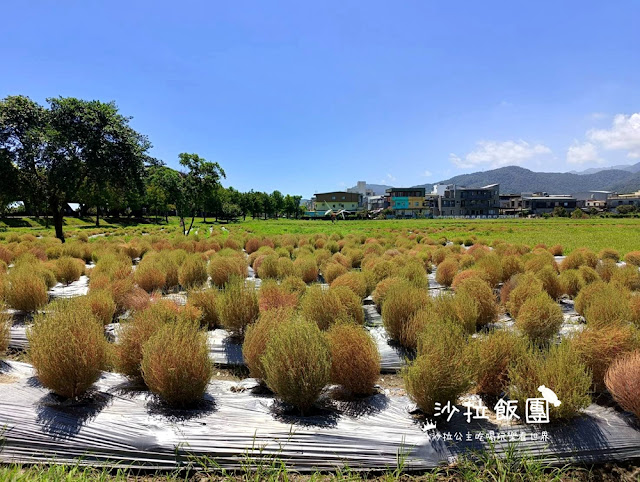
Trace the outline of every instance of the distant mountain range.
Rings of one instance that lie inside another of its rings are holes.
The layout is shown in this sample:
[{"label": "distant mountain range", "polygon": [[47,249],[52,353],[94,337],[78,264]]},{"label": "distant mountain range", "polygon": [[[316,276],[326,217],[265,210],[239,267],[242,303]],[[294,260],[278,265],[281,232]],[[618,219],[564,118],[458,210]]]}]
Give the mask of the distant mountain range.
[{"label": "distant mountain range", "polygon": [[640,172],[640,162],[632,165],[627,164],[623,165],[618,165],[607,167],[596,168],[592,168],[581,171],[569,171],[569,173],[582,175],[587,174],[594,174],[606,170],[622,170],[627,171],[632,173],[636,173]]},{"label": "distant mountain range", "polygon": [[[521,167],[511,166],[485,171],[460,175],[439,182],[436,184],[455,184],[470,187],[480,187],[491,184],[500,183],[500,193],[545,192],[552,194],[572,194],[583,191],[596,190],[603,190],[621,193],[635,192],[640,189],[640,162],[628,169],[605,169],[592,173],[558,173],[536,172]],[[425,187],[428,192],[432,190],[433,184],[423,184],[418,187]]]}]

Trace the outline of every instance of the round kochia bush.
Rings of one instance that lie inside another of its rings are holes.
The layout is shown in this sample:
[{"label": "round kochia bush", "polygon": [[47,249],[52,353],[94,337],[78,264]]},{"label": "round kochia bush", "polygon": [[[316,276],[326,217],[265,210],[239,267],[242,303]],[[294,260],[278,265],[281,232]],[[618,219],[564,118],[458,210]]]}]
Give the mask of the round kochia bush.
[{"label": "round kochia bush", "polygon": [[354,395],[368,395],[372,393],[380,372],[380,356],[375,342],[366,330],[361,326],[351,323],[337,323],[332,326],[327,333],[331,356],[331,382],[341,385],[346,391]]},{"label": "round kochia bush", "polygon": [[46,304],[48,299],[47,286],[41,277],[35,274],[27,267],[14,267],[8,276],[9,285],[6,296],[8,305],[17,310],[31,312],[36,310]]},{"label": "round kochia bush", "polygon": [[87,305],[76,300],[58,303],[50,314],[39,315],[35,318],[33,327],[28,331],[29,346],[29,355],[37,376],[42,385],[63,397],[73,399],[80,397],[88,390],[99,377],[107,362],[108,345],[104,335],[102,323],[95,318]]},{"label": "round kochia bush", "polygon": [[404,281],[391,287],[386,295],[382,310],[382,315],[383,323],[388,334],[393,340],[400,341],[404,338],[403,333],[409,320],[420,310],[428,306],[431,301],[427,291],[419,288],[414,287],[411,283]]},{"label": "round kochia bush", "polygon": [[304,415],[309,411],[330,379],[331,371],[331,361],[329,345],[326,337],[320,330],[315,322],[302,319],[294,319],[285,321],[274,328],[267,342],[265,353],[261,359],[267,385],[283,401],[294,406]]},{"label": "round kochia bush", "polygon": [[477,373],[476,390],[479,393],[498,397],[508,386],[508,369],[510,364],[515,362],[526,353],[528,345],[526,338],[505,330],[494,330],[485,337],[479,339],[476,345],[477,349]]},{"label": "round kochia bush", "polygon": [[563,314],[561,309],[550,297],[546,292],[540,292],[526,300],[520,309],[516,318],[515,326],[529,337],[531,341],[541,344],[547,343],[559,330],[563,322]]},{"label": "round kochia bush", "polygon": [[451,285],[459,267],[458,262],[453,258],[447,258],[438,265],[436,271],[436,281],[440,284],[447,287]]},{"label": "round kochia bush", "polygon": [[477,277],[471,277],[460,282],[456,289],[456,296],[463,297],[467,297],[475,303],[477,312],[476,326],[481,327],[493,322],[497,321],[498,313],[498,307],[494,293],[490,286],[484,281]]},{"label": "round kochia bush", "polygon": [[301,301],[300,306],[300,310],[303,317],[308,320],[316,322],[320,329],[325,330],[338,320],[347,321],[352,321],[358,324],[364,324],[364,313],[361,304],[361,300],[349,289],[343,286],[340,286],[326,290],[317,284],[308,288]]},{"label": "round kochia bush", "polygon": [[467,392],[472,386],[474,365],[472,355],[460,326],[450,323],[434,323],[426,326],[419,344],[417,358],[403,370],[402,374],[408,395],[416,404],[420,410],[427,414],[433,414],[435,409],[435,403],[439,401],[443,405],[450,401],[453,405],[461,395]]},{"label": "round kochia bush", "polygon": [[178,278],[181,286],[188,289],[202,286],[207,280],[207,267],[205,262],[199,255],[195,254],[193,255],[189,255],[180,266],[178,272]]},{"label": "round kochia bush", "polygon": [[206,334],[198,330],[197,324],[184,322],[164,324],[156,331],[143,346],[142,351],[141,371],[144,381],[150,390],[171,406],[182,407],[193,405],[201,400],[212,373],[212,364],[209,357]]},{"label": "round kochia bush", "polygon": [[344,286],[352,291],[362,300],[367,294],[367,283],[364,274],[360,272],[352,271],[341,275],[333,280],[330,287],[334,288],[340,286]]},{"label": "round kochia bush", "polygon": [[247,326],[255,321],[259,314],[259,309],[258,298],[253,285],[246,286],[243,278],[233,278],[226,286],[219,299],[218,308],[219,318],[222,326],[235,336],[243,336]]},{"label": "round kochia bush", "polygon": [[634,352],[621,357],[614,361],[607,371],[605,378],[605,383],[607,388],[616,402],[624,409],[633,413],[640,419],[640,349]]},{"label": "round kochia bush", "polygon": [[141,364],[143,346],[160,327],[169,323],[193,322],[188,308],[182,308],[168,300],[159,300],[152,303],[144,310],[136,313],[131,321],[124,325],[116,349],[117,354],[116,367],[119,372],[137,381],[142,381]]},{"label": "round kochia bush", "polygon": [[520,414],[525,412],[526,398],[539,398],[541,395],[538,389],[542,385],[554,391],[562,403],[558,408],[550,404],[550,418],[555,419],[567,419],[577,415],[580,410],[587,407],[592,402],[589,394],[592,381],[590,371],[581,360],[579,354],[565,339],[558,345],[552,345],[548,350],[542,351],[536,348],[530,347],[525,354],[511,364],[508,373],[510,384],[508,391],[511,399],[518,400]]},{"label": "round kochia bush", "polygon": [[246,278],[248,271],[248,267],[244,259],[233,255],[226,256],[218,255],[214,255],[211,259],[208,268],[208,273],[211,278],[213,284],[218,287],[222,287],[231,280],[232,277],[237,277]]},{"label": "round kochia bush", "polygon": [[216,328],[219,324],[218,308],[217,306],[219,295],[218,290],[214,289],[205,289],[207,290],[193,291],[188,294],[188,300],[187,304],[193,306],[202,312],[202,317],[201,321],[202,325],[210,329]]},{"label": "round kochia bush", "polygon": [[63,256],[56,260],[54,266],[54,270],[57,280],[62,283],[67,284],[78,280],[84,271],[85,265],[84,261],[80,259],[67,256]]},{"label": "round kochia bush", "polygon": [[596,392],[601,392],[605,390],[604,380],[606,371],[614,360],[624,354],[640,348],[640,335],[633,325],[615,326],[599,327],[587,326],[584,330],[574,336],[570,341],[582,360],[591,371],[593,379],[593,386]]},{"label": "round kochia bush", "polygon": [[262,360],[266,346],[273,329],[285,320],[292,318],[294,314],[293,310],[285,308],[275,308],[261,313],[257,321],[247,328],[242,348],[243,358],[249,370],[251,377],[261,380],[265,379]]}]

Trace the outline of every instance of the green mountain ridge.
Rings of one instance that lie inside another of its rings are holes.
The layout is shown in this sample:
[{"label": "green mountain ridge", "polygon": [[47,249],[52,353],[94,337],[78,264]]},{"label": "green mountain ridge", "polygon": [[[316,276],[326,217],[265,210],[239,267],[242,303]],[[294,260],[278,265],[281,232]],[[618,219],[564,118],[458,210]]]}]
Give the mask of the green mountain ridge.
[{"label": "green mountain ridge", "polygon": [[[545,192],[552,194],[573,194],[579,192],[594,190],[603,190],[621,193],[635,192],[640,189],[640,173],[632,173],[626,170],[608,169],[590,174],[560,173],[536,172],[517,166],[509,166],[501,168],[459,175],[435,184],[455,184],[468,187],[480,187],[491,184],[500,183],[500,193]],[[425,187],[429,193],[432,189],[434,184],[421,184],[416,187]]]}]

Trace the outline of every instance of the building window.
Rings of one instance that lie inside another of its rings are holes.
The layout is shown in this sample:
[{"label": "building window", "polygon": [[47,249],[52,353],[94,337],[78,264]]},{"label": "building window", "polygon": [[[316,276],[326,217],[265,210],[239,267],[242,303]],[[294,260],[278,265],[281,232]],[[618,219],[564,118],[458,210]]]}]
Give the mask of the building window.
[{"label": "building window", "polygon": [[333,196],[332,195],[331,200],[335,200],[336,198],[337,197]]}]

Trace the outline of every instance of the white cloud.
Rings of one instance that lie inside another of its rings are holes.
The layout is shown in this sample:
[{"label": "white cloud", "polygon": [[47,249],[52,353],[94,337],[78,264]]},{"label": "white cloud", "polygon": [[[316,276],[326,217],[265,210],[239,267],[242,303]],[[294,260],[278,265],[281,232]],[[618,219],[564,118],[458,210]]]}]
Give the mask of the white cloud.
[{"label": "white cloud", "polygon": [[597,146],[591,142],[579,143],[578,141],[574,141],[573,145],[568,148],[566,159],[568,163],[573,164],[599,163],[603,162],[603,159],[599,157]]},{"label": "white cloud", "polygon": [[395,182],[397,179],[392,174],[388,173],[387,173],[386,177],[380,181],[380,184],[383,184],[391,182]]},{"label": "white cloud", "polygon": [[431,171],[427,170],[425,170],[422,174],[423,177],[431,177],[433,175]]},{"label": "white cloud", "polygon": [[523,140],[513,141],[511,140],[502,142],[494,141],[482,141],[478,142],[475,149],[467,154],[462,158],[452,152],[449,156],[449,159],[452,163],[461,168],[469,168],[481,166],[488,166],[492,168],[502,167],[510,165],[520,165],[538,156],[551,153],[551,149],[544,145],[540,144],[530,144]]},{"label": "white cloud", "polygon": [[626,150],[629,158],[640,158],[640,113],[635,113],[631,115],[618,114],[614,117],[612,125],[610,129],[592,129],[587,132],[587,137],[591,142],[596,143],[604,149],[611,150]]}]

